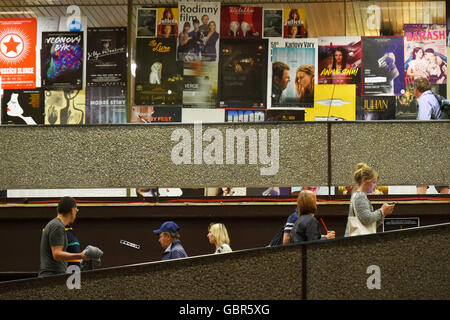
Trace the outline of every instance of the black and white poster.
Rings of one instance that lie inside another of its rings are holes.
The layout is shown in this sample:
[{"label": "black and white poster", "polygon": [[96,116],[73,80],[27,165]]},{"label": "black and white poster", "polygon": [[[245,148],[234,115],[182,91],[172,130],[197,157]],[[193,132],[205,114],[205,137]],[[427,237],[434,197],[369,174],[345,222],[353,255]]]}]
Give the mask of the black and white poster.
[{"label": "black and white poster", "polygon": [[266,108],[267,74],[267,39],[241,41],[243,40],[222,39],[220,48],[219,73],[220,107],[243,108]]},{"label": "black and white poster", "polygon": [[41,73],[42,87],[48,90],[51,89],[57,90],[70,89],[81,89],[83,82],[83,66],[84,62],[83,53],[83,32],[42,32],[42,38],[41,61]]},{"label": "black and white poster", "polygon": [[127,82],[127,29],[124,27],[116,27],[114,28],[88,28],[87,35],[88,39],[87,44],[87,86],[121,86],[125,87]]},{"label": "black and white poster", "polygon": [[277,9],[263,9],[263,38],[274,37],[283,37],[283,8]]},{"label": "black and white poster", "polygon": [[391,120],[395,119],[396,96],[386,96],[366,97],[356,96],[356,120],[364,120],[368,121],[375,120]]},{"label": "black and white poster", "polygon": [[86,123],[91,124],[116,124],[127,123],[127,96],[126,87],[86,87]]},{"label": "black and white poster", "polygon": [[157,13],[157,8],[137,8],[137,24],[136,28],[137,32],[137,37],[147,37],[152,38],[156,37]]},{"label": "black and white poster", "polygon": [[164,39],[157,38],[155,39],[137,38],[136,61],[137,66],[136,71],[135,100],[135,105],[153,105],[157,104],[174,105],[182,105],[183,80],[183,62],[176,62],[176,39],[172,38]]},{"label": "black and white poster", "polygon": [[44,103],[41,90],[36,89],[28,90],[10,89],[12,90],[4,90],[1,102],[2,116],[2,124],[23,124],[30,125],[43,124],[44,120]]}]

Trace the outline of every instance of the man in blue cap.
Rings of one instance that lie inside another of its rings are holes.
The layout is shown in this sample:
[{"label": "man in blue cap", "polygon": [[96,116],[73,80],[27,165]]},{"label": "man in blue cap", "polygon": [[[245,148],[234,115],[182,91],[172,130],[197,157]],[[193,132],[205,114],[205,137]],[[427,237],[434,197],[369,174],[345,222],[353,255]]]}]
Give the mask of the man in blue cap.
[{"label": "man in blue cap", "polygon": [[184,258],[188,256],[180,242],[180,235],[178,231],[180,228],[175,222],[171,221],[166,221],[168,222],[164,222],[158,230],[154,230],[154,233],[159,235],[159,242],[161,246],[165,250],[163,254],[162,260],[167,260],[171,259]]}]

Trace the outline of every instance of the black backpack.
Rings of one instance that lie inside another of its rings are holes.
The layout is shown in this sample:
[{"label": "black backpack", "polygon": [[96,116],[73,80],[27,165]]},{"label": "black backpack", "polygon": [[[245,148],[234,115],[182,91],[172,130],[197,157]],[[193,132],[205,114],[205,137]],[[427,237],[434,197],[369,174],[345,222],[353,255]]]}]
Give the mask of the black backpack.
[{"label": "black backpack", "polygon": [[283,225],[281,228],[273,238],[270,242],[268,246],[270,247],[275,246],[279,246],[283,245],[283,238],[285,226]]}]

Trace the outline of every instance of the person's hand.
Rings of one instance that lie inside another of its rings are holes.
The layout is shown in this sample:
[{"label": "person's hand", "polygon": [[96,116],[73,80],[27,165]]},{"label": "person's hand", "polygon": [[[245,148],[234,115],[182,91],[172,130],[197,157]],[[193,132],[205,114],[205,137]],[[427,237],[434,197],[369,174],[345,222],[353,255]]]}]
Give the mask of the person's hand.
[{"label": "person's hand", "polygon": [[335,232],[333,231],[329,232],[328,232],[326,236],[327,239],[335,239]]},{"label": "person's hand", "polygon": [[85,256],[85,250],[81,252],[81,259],[85,261],[89,261],[90,259]]},{"label": "person's hand", "polygon": [[382,212],[385,217],[391,214],[392,214],[393,210],[394,210],[395,204],[390,204],[384,203],[381,208]]}]

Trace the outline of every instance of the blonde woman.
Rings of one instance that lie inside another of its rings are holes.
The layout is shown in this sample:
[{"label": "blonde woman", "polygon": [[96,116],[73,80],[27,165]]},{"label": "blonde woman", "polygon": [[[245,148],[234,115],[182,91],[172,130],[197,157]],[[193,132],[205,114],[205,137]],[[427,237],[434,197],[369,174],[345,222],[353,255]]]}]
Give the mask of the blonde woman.
[{"label": "blonde woman", "polygon": [[[354,178],[356,185],[353,191],[351,198],[349,210],[349,218],[356,216],[363,226],[369,227],[375,223],[377,228],[380,225],[386,216],[391,214],[396,204],[390,204],[384,203],[380,209],[374,210],[369,199],[368,199],[367,194],[373,193],[376,187],[379,178],[378,174],[375,170],[364,163],[359,163],[354,174]],[[345,234],[346,237],[350,235],[350,225],[347,223]]]},{"label": "blonde woman", "polygon": [[230,246],[229,247],[230,242],[227,230],[224,224],[220,223],[212,223],[209,227],[207,236],[211,244],[215,245],[216,250],[215,253],[223,253],[232,252],[232,250]]}]

